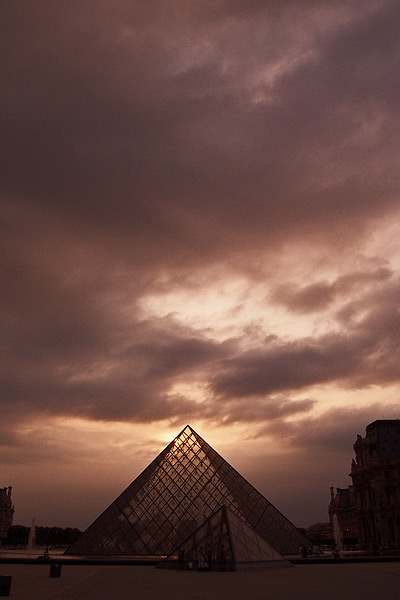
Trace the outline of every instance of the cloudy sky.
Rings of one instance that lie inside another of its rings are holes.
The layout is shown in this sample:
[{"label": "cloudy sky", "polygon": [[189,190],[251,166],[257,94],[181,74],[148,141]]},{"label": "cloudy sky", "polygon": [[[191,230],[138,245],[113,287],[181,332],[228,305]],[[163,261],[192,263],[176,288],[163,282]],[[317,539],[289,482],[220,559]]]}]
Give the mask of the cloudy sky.
[{"label": "cloudy sky", "polygon": [[2,2],[1,186],[1,348],[0,445],[2,465],[0,486],[13,485],[16,523],[29,524],[34,515],[39,524],[87,527],[188,422],[299,527],[326,520],[330,486],[348,486],[354,439],[374,419],[399,418],[400,378],[399,92],[400,6],[397,0],[165,0],[84,0],[21,2]]}]

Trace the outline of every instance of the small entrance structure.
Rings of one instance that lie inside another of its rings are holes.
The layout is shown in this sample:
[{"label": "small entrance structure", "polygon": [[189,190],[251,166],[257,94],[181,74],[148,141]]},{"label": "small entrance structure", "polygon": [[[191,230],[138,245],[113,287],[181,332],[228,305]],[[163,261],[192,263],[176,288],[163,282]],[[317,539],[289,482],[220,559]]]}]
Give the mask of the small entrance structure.
[{"label": "small entrance structure", "polygon": [[[228,508],[224,504],[183,542],[165,559],[158,564],[156,568],[173,568],[226,571],[247,570],[253,570],[274,567],[287,567],[292,565],[264,540],[248,525]],[[178,561],[180,557],[185,560]]]}]

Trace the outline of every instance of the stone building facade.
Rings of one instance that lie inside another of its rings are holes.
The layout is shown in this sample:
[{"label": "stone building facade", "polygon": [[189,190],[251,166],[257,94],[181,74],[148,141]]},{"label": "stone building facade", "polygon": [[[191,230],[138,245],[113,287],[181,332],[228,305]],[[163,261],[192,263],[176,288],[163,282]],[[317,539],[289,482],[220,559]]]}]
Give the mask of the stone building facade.
[{"label": "stone building facade", "polygon": [[350,477],[353,484],[350,488],[351,497],[358,523],[359,539],[360,548],[366,550],[400,550],[400,420],[377,420],[367,426],[365,439],[358,434],[354,447],[356,457],[352,462]]},{"label": "stone building facade", "polygon": [[0,488],[0,541],[6,538],[9,530],[12,524],[14,512],[14,507],[12,503],[11,497],[11,493],[12,487],[8,487]]},{"label": "stone building facade", "polygon": [[359,539],[359,535],[358,520],[351,489],[347,488],[336,488],[336,494],[331,486],[331,500],[328,509],[333,540],[341,549],[354,549],[358,547]]},{"label": "stone building facade", "polygon": [[331,546],[334,542],[332,528],[330,522],[320,522],[315,524],[311,525],[306,529],[306,533],[307,537],[313,545],[320,546],[322,545],[327,546]]}]

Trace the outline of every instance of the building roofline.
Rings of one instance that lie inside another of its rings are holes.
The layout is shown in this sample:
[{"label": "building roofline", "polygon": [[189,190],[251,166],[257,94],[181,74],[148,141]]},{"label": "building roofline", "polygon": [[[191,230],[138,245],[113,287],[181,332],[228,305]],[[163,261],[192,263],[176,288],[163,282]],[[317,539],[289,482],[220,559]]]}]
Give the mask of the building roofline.
[{"label": "building roofline", "polygon": [[390,420],[390,419],[386,420],[385,419],[381,420],[376,420],[368,425],[366,427],[366,431],[367,433],[371,430],[381,427],[400,427],[400,419],[394,419]]}]

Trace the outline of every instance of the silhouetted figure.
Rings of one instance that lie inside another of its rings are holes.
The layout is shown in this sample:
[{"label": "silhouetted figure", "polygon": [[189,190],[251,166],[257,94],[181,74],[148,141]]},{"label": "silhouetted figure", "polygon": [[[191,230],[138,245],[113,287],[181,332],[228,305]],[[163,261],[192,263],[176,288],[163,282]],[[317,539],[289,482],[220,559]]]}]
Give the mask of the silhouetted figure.
[{"label": "silhouetted figure", "polygon": [[301,554],[302,558],[306,558],[307,556],[307,547],[304,545],[302,545],[301,548]]},{"label": "silhouetted figure", "polygon": [[181,549],[178,556],[179,570],[184,570],[185,568],[185,549]]},{"label": "silhouetted figure", "polygon": [[209,545],[207,551],[207,556],[208,570],[211,571],[212,571],[212,566],[213,556],[212,549],[211,545]]},{"label": "silhouetted figure", "polygon": [[221,545],[220,554],[220,570],[222,571],[226,571],[226,550],[224,544]]},{"label": "silhouetted figure", "polygon": [[338,545],[334,546],[332,551],[332,555],[335,560],[340,560],[340,549]]},{"label": "silhouetted figure", "polygon": [[204,548],[202,547],[199,548],[198,561],[198,568],[199,570],[203,570],[205,566],[205,557]]},{"label": "silhouetted figure", "polygon": [[187,566],[188,570],[193,570],[195,567],[196,562],[195,555],[193,551],[191,551],[187,558]]},{"label": "silhouetted figure", "polygon": [[315,557],[319,557],[320,551],[319,553],[319,549],[317,545],[314,545],[312,548],[312,553]]}]

